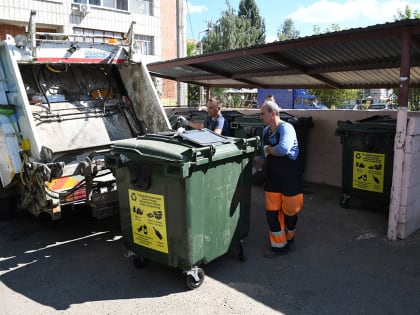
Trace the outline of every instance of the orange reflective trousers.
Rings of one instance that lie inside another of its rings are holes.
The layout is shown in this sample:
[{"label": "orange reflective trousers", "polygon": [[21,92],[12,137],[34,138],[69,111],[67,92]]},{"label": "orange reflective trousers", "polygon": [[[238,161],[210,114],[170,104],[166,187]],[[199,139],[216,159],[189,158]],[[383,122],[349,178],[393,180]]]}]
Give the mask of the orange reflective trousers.
[{"label": "orange reflective trousers", "polygon": [[275,192],[265,192],[266,210],[266,215],[270,231],[269,235],[272,249],[279,249],[285,247],[289,241],[293,240],[294,236],[298,217],[298,213],[301,209],[303,205],[303,195],[302,193],[292,196],[286,196],[281,193]]}]

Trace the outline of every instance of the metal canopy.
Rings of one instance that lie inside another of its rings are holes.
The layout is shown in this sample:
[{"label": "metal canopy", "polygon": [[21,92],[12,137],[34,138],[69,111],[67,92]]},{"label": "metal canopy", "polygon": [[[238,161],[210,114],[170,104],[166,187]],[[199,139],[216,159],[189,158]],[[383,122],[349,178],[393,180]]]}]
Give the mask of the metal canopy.
[{"label": "metal canopy", "polygon": [[[222,52],[160,62],[152,63],[147,66],[153,76],[210,87],[251,88],[259,87],[264,88],[395,88],[400,86],[400,67],[410,69],[409,87],[420,87],[420,19],[411,19],[390,23],[380,24],[364,28],[358,28],[278,42]],[[402,58],[404,44],[407,50],[407,37],[409,45],[409,57]]]}]

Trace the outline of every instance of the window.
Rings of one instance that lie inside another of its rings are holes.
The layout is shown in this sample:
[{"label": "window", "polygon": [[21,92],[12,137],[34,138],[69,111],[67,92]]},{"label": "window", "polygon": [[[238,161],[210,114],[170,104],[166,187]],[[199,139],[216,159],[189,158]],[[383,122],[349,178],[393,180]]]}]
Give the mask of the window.
[{"label": "window", "polygon": [[141,53],[144,55],[153,55],[154,53],[154,39],[152,36],[140,35],[136,35],[135,34],[134,39],[136,42],[136,46],[140,46]]},{"label": "window", "polygon": [[74,3],[78,3],[85,4],[101,6],[120,10],[128,11],[128,0],[73,0]]},{"label": "window", "polygon": [[152,16],[153,14],[153,0],[134,0],[134,9],[135,13]]},{"label": "window", "polygon": [[74,28],[73,31],[74,35],[84,35],[79,37],[75,36],[75,41],[88,42],[103,43],[108,42],[108,38],[113,38],[122,39],[124,35],[123,33],[119,32],[106,31],[90,29],[82,28]]}]

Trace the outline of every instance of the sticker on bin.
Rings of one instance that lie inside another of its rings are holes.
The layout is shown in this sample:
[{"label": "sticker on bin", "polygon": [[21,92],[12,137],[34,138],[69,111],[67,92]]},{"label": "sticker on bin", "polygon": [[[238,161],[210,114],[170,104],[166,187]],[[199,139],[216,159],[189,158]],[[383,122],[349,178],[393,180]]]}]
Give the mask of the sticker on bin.
[{"label": "sticker on bin", "polygon": [[134,243],[151,249],[165,253],[168,253],[168,249],[165,213],[164,200],[164,196],[162,195],[148,193],[129,189],[128,191],[131,216],[131,222],[133,238]]},{"label": "sticker on bin", "polygon": [[370,191],[374,192],[383,193],[384,181],[385,158],[385,154],[365,152],[358,151],[354,151],[353,162],[353,188]]},{"label": "sticker on bin", "polygon": [[218,145],[231,142],[230,141],[230,140],[226,138],[225,137],[215,133],[208,129],[204,128],[205,129],[187,131],[179,134],[182,138],[203,146],[210,145]]}]

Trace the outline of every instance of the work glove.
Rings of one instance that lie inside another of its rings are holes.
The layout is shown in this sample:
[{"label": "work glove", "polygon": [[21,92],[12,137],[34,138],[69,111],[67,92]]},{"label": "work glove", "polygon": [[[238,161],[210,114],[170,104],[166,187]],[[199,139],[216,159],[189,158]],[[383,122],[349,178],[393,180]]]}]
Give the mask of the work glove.
[{"label": "work glove", "polygon": [[268,155],[267,150],[269,146],[270,145],[265,145],[263,148],[265,158],[267,158]]},{"label": "work glove", "polygon": [[182,127],[186,127],[188,125],[188,121],[184,116],[180,115],[179,117],[178,115],[177,121],[178,125]]},{"label": "work glove", "polygon": [[257,174],[257,171],[255,167],[252,167],[252,177],[256,172]]}]

